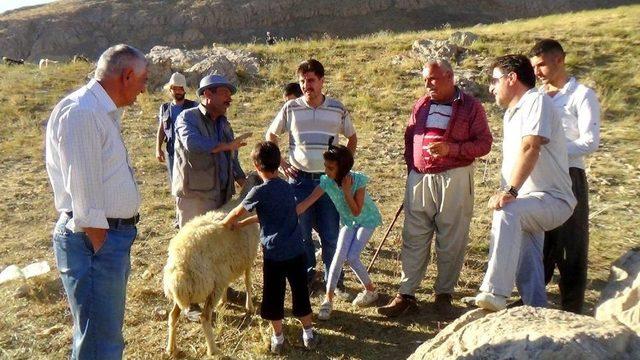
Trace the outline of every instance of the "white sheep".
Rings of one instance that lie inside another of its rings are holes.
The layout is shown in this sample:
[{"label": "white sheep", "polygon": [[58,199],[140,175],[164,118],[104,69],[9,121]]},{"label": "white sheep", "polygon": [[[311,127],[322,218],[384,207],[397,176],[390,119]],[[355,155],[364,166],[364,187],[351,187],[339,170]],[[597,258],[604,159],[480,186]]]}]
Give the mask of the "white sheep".
[{"label": "white sheep", "polygon": [[44,67],[48,67],[50,63],[51,64],[56,64],[59,62],[57,61],[52,60],[45,58],[44,59],[40,59],[39,64],[39,69],[41,69]]},{"label": "white sheep", "polygon": [[257,254],[259,242],[259,227],[255,223],[236,230],[228,230],[221,223],[227,213],[237,205],[254,185],[261,181],[256,174],[250,174],[241,194],[234,200],[215,211],[211,211],[188,222],[169,243],[167,263],[164,268],[163,284],[165,296],[174,302],[168,321],[168,339],[166,351],[169,355],[176,351],[175,334],[177,321],[182,310],[186,310],[193,303],[205,303],[200,320],[205,335],[209,356],[218,352],[211,323],[212,315],[215,305],[226,296],[226,291],[230,283],[244,274],[246,290],[246,308],[249,313],[254,313],[251,288],[251,269]]}]

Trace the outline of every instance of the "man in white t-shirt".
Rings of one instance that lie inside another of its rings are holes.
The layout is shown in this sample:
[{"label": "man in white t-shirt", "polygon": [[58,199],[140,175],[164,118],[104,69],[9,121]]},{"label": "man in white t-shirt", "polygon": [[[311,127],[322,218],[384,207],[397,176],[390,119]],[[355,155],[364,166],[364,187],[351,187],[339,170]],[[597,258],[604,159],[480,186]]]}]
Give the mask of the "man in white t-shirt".
[{"label": "man in white t-shirt", "polygon": [[598,149],[600,134],[600,107],[595,91],[577,82],[575,78],[568,76],[565,66],[565,52],[558,41],[551,39],[544,39],[537,42],[530,52],[529,56],[536,75],[543,85],[540,90],[552,98],[553,103],[560,113],[565,133],[570,175],[574,195],[578,202],[571,217],[563,224],[545,234],[544,254],[545,282],[551,281],[556,265],[560,273],[559,284],[562,310],[581,313],[583,305],[587,279],[589,231],[588,185],[585,170],[585,157]]},{"label": "man in white t-shirt", "polygon": [[522,55],[505,55],[494,61],[490,92],[495,96],[497,105],[507,109],[503,121],[503,159],[501,173],[501,189],[490,198],[488,206],[494,210],[492,224],[488,268],[478,294],[475,299],[478,306],[491,311],[497,311],[506,307],[506,300],[512,293],[514,281],[525,305],[546,306],[546,296],[544,279],[543,256],[544,232],[555,228],[566,221],[573,211],[576,201],[571,189],[564,132],[560,118],[550,98],[535,89],[535,76],[533,68],[527,57]]}]

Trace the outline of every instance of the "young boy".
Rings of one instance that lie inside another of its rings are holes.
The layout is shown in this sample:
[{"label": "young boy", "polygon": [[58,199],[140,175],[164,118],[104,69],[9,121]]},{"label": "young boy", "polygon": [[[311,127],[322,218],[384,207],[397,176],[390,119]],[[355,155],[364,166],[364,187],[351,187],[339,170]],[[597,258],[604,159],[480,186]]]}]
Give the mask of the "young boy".
[{"label": "young boy", "polygon": [[[282,321],[284,314],[285,279],[288,280],[292,293],[293,313],[303,324],[303,342],[306,349],[314,349],[318,343],[318,336],[312,326],[312,312],[307,287],[303,241],[296,212],[296,205],[292,189],[287,182],[279,178],[277,172],[281,159],[280,150],[275,143],[266,141],[257,144],[250,155],[255,167],[264,183],[253,188],[242,202],[227,215],[223,222],[226,227],[234,229],[259,221],[261,230],[260,235],[264,257],[263,266],[263,299],[261,309],[261,317],[271,321],[273,332],[270,349],[273,354],[282,354],[284,342],[282,328]],[[257,214],[241,221],[237,219],[256,209]]]},{"label": "young boy", "polygon": [[298,98],[304,95],[299,84],[294,82],[290,83],[286,84],[283,89],[283,100],[286,101]]}]

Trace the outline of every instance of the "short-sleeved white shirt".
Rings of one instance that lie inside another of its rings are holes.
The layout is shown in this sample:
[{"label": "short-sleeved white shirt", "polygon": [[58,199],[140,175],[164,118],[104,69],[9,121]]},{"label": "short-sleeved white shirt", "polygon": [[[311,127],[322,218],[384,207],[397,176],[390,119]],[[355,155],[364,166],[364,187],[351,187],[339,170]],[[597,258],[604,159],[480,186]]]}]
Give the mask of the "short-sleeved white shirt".
[{"label": "short-sleeved white shirt", "polygon": [[535,90],[531,89],[524,94],[515,107],[506,111],[503,120],[503,127],[504,131],[503,142],[502,185],[506,185],[511,178],[511,174],[516,162],[523,137],[532,135],[544,137],[548,142],[541,146],[540,155],[530,175],[519,190],[520,195],[534,195],[541,192],[547,193],[566,202],[569,206],[574,207],[576,202],[572,190],[568,167],[566,141],[559,113],[555,108],[550,97]]},{"label": "short-sleeved white shirt", "polygon": [[552,101],[560,113],[566,138],[569,166],[584,169],[585,165],[584,159],[586,155],[596,151],[599,145],[600,135],[600,104],[594,91],[588,87],[579,83],[572,76],[561,90],[552,97]]},{"label": "short-sleeved white shirt", "polygon": [[339,144],[338,133],[350,138],[356,132],[349,113],[343,105],[337,100],[326,96],[324,101],[318,108],[313,108],[306,103],[304,96],[287,102],[278,113],[267,130],[267,134],[272,133],[278,135],[289,132],[289,162],[298,169],[308,172],[319,173],[324,172],[324,165],[323,154],[328,148],[328,142],[331,136],[335,137],[332,144]]}]

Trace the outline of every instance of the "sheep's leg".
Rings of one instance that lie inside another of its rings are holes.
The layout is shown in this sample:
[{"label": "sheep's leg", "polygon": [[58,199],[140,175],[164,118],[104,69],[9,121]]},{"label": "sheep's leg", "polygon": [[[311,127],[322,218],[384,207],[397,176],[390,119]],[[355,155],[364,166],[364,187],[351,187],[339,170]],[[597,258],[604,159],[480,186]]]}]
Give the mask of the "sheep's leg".
[{"label": "sheep's leg", "polygon": [[204,308],[200,318],[201,323],[205,336],[207,344],[207,354],[210,355],[219,354],[220,352],[215,343],[215,337],[212,326],[212,315],[215,305],[220,299],[220,292],[215,290],[209,295],[206,300]]},{"label": "sheep's leg", "polygon": [[246,300],[245,307],[247,311],[249,314],[253,314],[255,311],[254,305],[252,301],[252,288],[251,271],[251,267],[250,267],[245,271],[244,275],[245,279],[246,295]]},{"label": "sheep's leg", "polygon": [[166,349],[166,353],[170,355],[176,351],[175,337],[176,329],[176,325],[181,311],[177,303],[174,303],[174,306],[169,315],[168,322],[168,341]]}]

